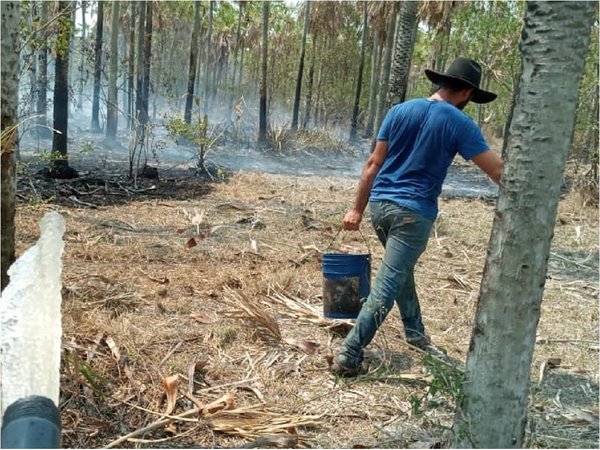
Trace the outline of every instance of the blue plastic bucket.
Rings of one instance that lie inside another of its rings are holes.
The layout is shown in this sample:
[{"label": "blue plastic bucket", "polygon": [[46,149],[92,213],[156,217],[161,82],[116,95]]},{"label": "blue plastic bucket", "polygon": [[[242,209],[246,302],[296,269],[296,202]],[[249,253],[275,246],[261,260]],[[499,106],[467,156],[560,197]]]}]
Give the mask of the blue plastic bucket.
[{"label": "blue plastic bucket", "polygon": [[370,291],[370,275],[371,271],[370,254],[323,253],[322,258],[323,286],[323,308],[325,317],[337,319],[353,319],[357,317],[360,311],[362,303],[368,296]]}]

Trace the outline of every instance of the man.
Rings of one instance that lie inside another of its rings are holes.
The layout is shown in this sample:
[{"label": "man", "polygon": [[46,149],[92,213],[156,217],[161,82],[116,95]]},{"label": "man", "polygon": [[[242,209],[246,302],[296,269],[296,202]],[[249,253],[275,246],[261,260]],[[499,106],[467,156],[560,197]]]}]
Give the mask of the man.
[{"label": "man", "polygon": [[430,97],[407,101],[391,108],[382,123],[375,148],[363,169],[353,206],[345,215],[342,226],[345,230],[358,230],[365,207],[369,201],[373,227],[386,250],[368,298],[362,307],[354,327],[342,344],[332,371],[343,376],[354,376],[361,372],[364,348],[369,344],[396,301],[400,310],[407,343],[424,350],[435,350],[423,326],[418,298],[415,288],[413,270],[418,259],[426,247],[432,225],[437,215],[437,200],[449,167],[456,153],[478,165],[494,182],[499,183],[503,162],[489,147],[476,123],[462,111],[469,101],[486,104],[496,99],[496,94],[479,89],[482,68],[476,61],[458,57],[444,74],[425,69],[426,77],[440,88]]}]

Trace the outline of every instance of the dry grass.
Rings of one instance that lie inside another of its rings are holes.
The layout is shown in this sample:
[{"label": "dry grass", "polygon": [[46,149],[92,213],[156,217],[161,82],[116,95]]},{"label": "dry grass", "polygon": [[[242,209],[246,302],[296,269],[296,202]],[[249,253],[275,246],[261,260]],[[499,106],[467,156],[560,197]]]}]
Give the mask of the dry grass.
[{"label": "dry grass", "polygon": [[[236,446],[260,436],[298,435],[298,446],[330,448],[356,445],[395,448],[413,445],[428,446],[448,443],[442,427],[452,423],[452,391],[427,397],[429,382],[440,371],[403,344],[399,312],[393,311],[367,352],[370,374],[358,380],[338,380],[328,372],[327,356],[335,352],[342,338],[338,329],[319,317],[322,276],[318,252],[329,245],[354,192],[353,180],[287,177],[240,173],[203,194],[180,199],[142,197],[123,204],[86,209],[45,204],[20,204],[17,212],[18,254],[37,240],[39,220],[48,209],[58,209],[67,221],[63,276],[64,347],[61,405],[65,447],[97,448],[160,418],[167,406],[161,380],[179,373],[182,383],[173,416],[196,406],[185,394],[191,382],[194,400],[206,405],[231,391],[237,408],[210,416],[188,418],[151,431],[123,445],[186,447]],[[582,208],[575,195],[561,201],[534,360],[531,414],[528,445],[532,447],[582,447],[598,443],[598,431],[584,415],[598,416],[598,210]],[[415,270],[426,327],[436,342],[458,360],[465,360],[495,205],[479,200],[441,200],[441,212],[428,248]],[[360,234],[346,232],[335,245],[346,250],[365,250]],[[383,251],[368,223],[364,228],[377,268]],[[549,358],[560,358],[559,368],[547,364],[539,386],[540,368]],[[193,236],[197,246],[185,246]],[[420,400],[421,413],[414,409]]]}]

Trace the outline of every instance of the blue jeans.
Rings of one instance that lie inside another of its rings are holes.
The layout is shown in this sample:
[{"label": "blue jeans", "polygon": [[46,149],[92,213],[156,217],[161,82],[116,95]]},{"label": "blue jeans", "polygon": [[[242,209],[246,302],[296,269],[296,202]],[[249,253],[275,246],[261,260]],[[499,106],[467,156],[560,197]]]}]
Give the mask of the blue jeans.
[{"label": "blue jeans", "polygon": [[399,307],[407,340],[415,340],[425,336],[425,330],[422,322],[420,308],[414,281],[414,266],[426,247],[433,221],[415,212],[406,209],[388,201],[370,202],[372,222],[376,232],[385,249],[384,258],[379,268],[369,296],[362,307],[355,325],[340,347],[339,361],[349,367],[356,367],[362,362],[364,349],[371,341],[396,301]]}]

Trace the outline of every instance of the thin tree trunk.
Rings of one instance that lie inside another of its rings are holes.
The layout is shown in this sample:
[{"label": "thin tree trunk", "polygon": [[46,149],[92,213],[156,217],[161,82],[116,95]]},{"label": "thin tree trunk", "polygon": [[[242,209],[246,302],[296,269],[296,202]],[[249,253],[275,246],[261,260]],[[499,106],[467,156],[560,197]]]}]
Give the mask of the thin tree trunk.
[{"label": "thin tree trunk", "polygon": [[[38,57],[38,67],[39,71],[38,76],[37,103],[37,135],[41,138],[50,137],[51,133],[47,126],[47,80],[48,58],[47,35],[46,30],[43,30],[40,36],[42,43],[39,50]],[[48,19],[48,2],[41,2],[41,15],[40,20],[42,24],[46,23]]]},{"label": "thin tree trunk", "polygon": [[212,64],[212,30],[213,24],[214,2],[213,0],[210,0],[209,5],[209,15],[208,28],[206,40],[206,49],[204,83],[204,112],[206,113],[209,106],[209,102],[208,101],[212,87],[210,80],[210,71]]},{"label": "thin tree trunk", "polygon": [[259,104],[259,130],[258,141],[259,145],[266,145],[267,139],[267,77],[268,55],[268,28],[270,1],[263,1],[263,19],[261,63],[260,101]]},{"label": "thin tree trunk", "polygon": [[541,307],[549,254],[565,164],[573,137],[578,89],[595,14],[593,2],[537,2],[527,2],[521,44],[522,70],[518,95],[504,156],[505,164],[466,366],[463,394],[456,413],[454,427],[456,446],[482,448],[521,448],[524,443],[532,359]]},{"label": "thin tree trunk", "polygon": [[[30,90],[29,95],[29,100],[28,104],[29,114],[34,115],[37,110],[37,106],[35,100],[37,96],[37,71],[36,44],[32,42],[30,45],[30,52],[28,55],[28,66]],[[32,26],[35,19],[37,6],[35,2],[30,3],[29,19],[29,25]]]},{"label": "thin tree trunk", "polygon": [[146,4],[142,1],[138,1],[139,14],[137,51],[136,72],[136,105],[135,117],[138,123],[141,119],[143,92],[144,68],[144,42],[146,22]]},{"label": "thin tree trunk", "polygon": [[386,111],[387,95],[389,84],[391,60],[394,47],[394,38],[396,22],[396,4],[391,5],[392,12],[389,19],[385,52],[385,56],[383,62],[379,94],[378,106],[377,111],[375,125],[376,127],[375,132],[377,133],[385,115]]},{"label": "thin tree trunk", "polygon": [[[317,76],[317,85],[315,102],[314,109],[314,117],[313,122],[316,127],[319,123],[319,114],[318,114],[321,101],[321,97],[323,76],[323,70],[324,64],[322,60],[319,63],[319,68]],[[325,44],[325,48],[329,48],[329,36]]]},{"label": "thin tree trunk", "polygon": [[119,54],[118,53],[118,36],[120,9],[120,1],[113,1],[111,12],[111,36],[110,49],[109,72],[106,130],[106,138],[115,140],[118,126],[118,94],[117,87],[118,65]]},{"label": "thin tree trunk", "polygon": [[244,64],[245,48],[242,48],[241,51],[240,65],[239,68],[238,81],[237,85],[240,86],[242,85],[243,79],[243,70]]},{"label": "thin tree trunk", "polygon": [[82,32],[80,50],[81,54],[80,55],[79,78],[79,90],[77,106],[78,109],[81,109],[83,105],[83,94],[85,79],[84,75],[85,71],[84,69],[85,57],[86,33],[86,10],[87,2],[84,0],[82,0],[81,4],[82,18]]},{"label": "thin tree trunk", "polygon": [[7,270],[15,260],[15,220],[16,174],[16,153],[18,142],[18,101],[19,79],[19,53],[14,50],[20,48],[19,35],[20,1],[1,1],[1,8],[1,80],[1,131],[2,129],[0,172],[1,178],[1,199],[0,203],[1,215],[1,231],[0,235],[1,247],[1,289],[3,290],[9,281]]},{"label": "thin tree trunk", "polygon": [[303,129],[307,129],[308,123],[310,119],[310,115],[312,107],[312,101],[314,78],[314,74],[315,64],[317,49],[317,36],[313,34],[313,44],[312,49],[311,62],[308,75],[308,82],[306,98],[305,102],[304,115],[302,127]]},{"label": "thin tree trunk", "polygon": [[102,130],[99,123],[99,113],[101,80],[102,58],[102,49],[104,13],[104,1],[100,0],[98,2],[98,9],[96,26],[95,47],[94,79],[92,110],[91,132],[101,132]]},{"label": "thin tree trunk", "polygon": [[53,178],[72,178],[77,177],[77,173],[68,164],[68,126],[69,104],[69,50],[71,39],[71,18],[68,12],[72,5],[70,1],[58,1],[58,15],[62,16],[58,19],[58,36],[56,44],[55,77],[53,107],[54,126],[52,148],[53,156],[50,161],[48,175]]},{"label": "thin tree trunk", "polygon": [[147,124],[149,119],[149,101],[150,79],[150,68],[152,52],[152,39],[153,17],[152,9],[153,5],[153,0],[148,0],[145,5],[146,7],[146,24],[144,40],[144,63],[143,74],[142,97],[141,119],[140,120],[143,125]]},{"label": "thin tree trunk", "polygon": [[357,135],[357,121],[359,113],[360,100],[361,94],[363,73],[365,60],[366,46],[367,16],[367,2],[364,2],[363,7],[364,7],[363,16],[363,27],[362,34],[361,53],[356,84],[355,92],[356,92],[351,120],[350,141],[356,141]]},{"label": "thin tree trunk", "polygon": [[235,46],[234,59],[233,71],[231,85],[232,83],[232,87],[235,87],[237,66],[239,49],[241,34],[241,26],[243,14],[243,6],[244,4],[241,0],[238,4],[239,11],[238,12],[238,20],[237,25]]},{"label": "thin tree trunk", "polygon": [[198,39],[200,28],[200,10],[201,6],[199,2],[195,2],[195,8],[194,25],[191,38],[190,51],[190,58],[188,78],[187,92],[184,116],[185,122],[189,124],[191,123],[193,101],[194,95],[194,90],[196,71],[197,54],[198,44]]},{"label": "thin tree trunk", "polygon": [[417,16],[419,5],[419,1],[408,1],[402,3],[399,18],[399,27],[393,64],[391,72],[389,92],[386,107],[388,108],[394,104],[403,102],[405,101],[414,46],[418,22]]},{"label": "thin tree trunk", "polygon": [[301,45],[301,49],[296,82],[295,94],[293,108],[293,112],[291,128],[294,130],[298,130],[299,114],[301,92],[304,69],[304,63],[306,48],[306,43],[310,20],[310,11],[311,1],[307,0],[305,4],[305,17]]},{"label": "thin tree trunk", "polygon": [[377,106],[377,91],[381,74],[381,62],[383,51],[383,46],[381,45],[379,33],[375,32],[373,48],[373,52],[371,60],[372,67],[371,70],[371,78],[369,102],[369,110],[366,128],[364,137],[370,137],[373,135],[373,131]]},{"label": "thin tree trunk", "polygon": [[134,130],[134,122],[133,117],[135,116],[134,109],[134,91],[135,69],[135,47],[136,39],[135,41],[136,33],[136,2],[130,2],[129,6],[130,10],[129,38],[128,53],[128,69],[127,108],[127,123],[130,130]]}]

